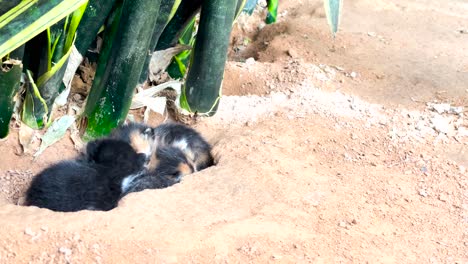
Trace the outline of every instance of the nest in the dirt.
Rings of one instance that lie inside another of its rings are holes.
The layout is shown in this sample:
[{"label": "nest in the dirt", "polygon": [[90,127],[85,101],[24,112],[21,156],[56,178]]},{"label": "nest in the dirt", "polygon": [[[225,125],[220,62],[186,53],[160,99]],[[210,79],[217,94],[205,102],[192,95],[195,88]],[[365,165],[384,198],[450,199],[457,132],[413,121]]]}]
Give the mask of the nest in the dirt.
[{"label": "nest in the dirt", "polygon": [[5,197],[8,201],[14,204],[22,204],[22,198],[25,192],[29,185],[29,184],[33,177],[33,174],[30,170],[26,171],[8,170],[2,175],[0,175],[0,191]]}]

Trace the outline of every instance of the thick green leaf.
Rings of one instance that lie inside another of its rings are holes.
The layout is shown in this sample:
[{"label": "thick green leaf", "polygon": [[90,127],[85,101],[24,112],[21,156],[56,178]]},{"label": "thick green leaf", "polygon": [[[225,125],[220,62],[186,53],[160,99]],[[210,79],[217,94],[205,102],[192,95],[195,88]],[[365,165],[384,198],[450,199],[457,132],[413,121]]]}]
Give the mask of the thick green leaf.
[{"label": "thick green leaf", "polygon": [[11,9],[18,5],[22,0],[0,0],[0,16],[1,16],[7,12]]},{"label": "thick green leaf", "polygon": [[235,19],[241,14],[243,10],[246,3],[246,0],[237,0],[237,4],[236,8]]},{"label": "thick green leaf", "polygon": [[331,31],[334,37],[338,29],[339,23],[342,6],[342,0],[324,0],[324,5],[326,13],[328,23],[330,27]]},{"label": "thick green leaf", "polygon": [[124,0],[121,10],[117,8],[115,18],[108,27],[107,27],[95,77],[86,105],[81,124],[85,130],[83,136],[85,140],[108,134],[112,129],[123,122],[127,116],[133,95],[143,66],[141,62],[145,59],[159,12],[160,0]]},{"label": "thick green leaf", "polygon": [[277,18],[278,0],[267,0],[268,10],[266,21],[267,24],[271,24],[276,22]]},{"label": "thick green leaf", "polygon": [[181,100],[181,105],[191,112],[195,112],[201,114],[213,115],[216,111],[220,96],[225,64],[227,56],[227,51],[229,44],[229,40],[236,9],[237,2],[230,0],[205,0],[202,7],[199,26],[194,49],[193,49],[191,65],[187,76],[185,85],[183,89]]},{"label": "thick green leaf", "polygon": [[[184,78],[187,70],[188,65],[190,61],[191,49],[189,49],[181,52],[173,57],[171,64],[167,67],[167,72],[171,78],[176,79],[180,79]],[[188,24],[182,33],[179,39],[178,43],[182,45],[190,45],[192,48],[195,42],[195,37],[194,33],[195,29],[195,16],[189,25]]]},{"label": "thick green leaf", "polygon": [[181,0],[165,0],[161,2],[158,18],[154,29],[147,56],[146,57],[140,77],[139,83],[143,83],[147,80],[148,76],[148,69],[152,55],[156,48],[159,39],[164,29],[169,22],[171,18],[174,14],[181,2]]},{"label": "thick green leaf", "polygon": [[22,70],[22,65],[21,61],[17,60],[10,59],[0,64],[0,138],[4,138],[8,135],[10,119],[11,119],[13,112],[15,103],[14,101],[14,97],[17,93],[19,89]]},{"label": "thick green leaf", "polygon": [[[65,87],[62,81],[75,37],[76,29],[83,14],[86,6],[82,6],[72,13],[72,15],[62,20],[47,30],[47,40],[39,43],[45,44],[46,48],[41,50],[40,56],[30,59],[26,65],[28,67],[35,64],[40,65],[47,65],[46,70],[44,67],[31,69],[32,71],[36,70],[31,76],[29,87],[26,91],[26,99],[23,106],[23,121],[29,126],[36,128],[41,128],[52,121],[51,116],[55,100]],[[35,53],[35,45],[32,46],[28,45],[28,54]]]},{"label": "thick green leaf", "polygon": [[31,73],[28,69],[26,72],[28,79],[26,92],[25,97],[23,104],[22,117],[22,121],[30,127],[35,129],[39,129],[43,127],[45,122],[47,122],[47,117],[48,109],[47,105],[45,101],[42,97],[37,86],[34,81]]},{"label": "thick green leaf", "polygon": [[186,27],[191,21],[199,11],[203,0],[182,0],[177,10],[174,15],[170,21],[166,26],[160,36],[155,50],[164,50],[169,48],[175,46],[177,42],[180,35]]},{"label": "thick green leaf", "polygon": [[19,47],[29,40],[59,21],[83,5],[87,3],[87,0],[51,0],[47,1],[29,0],[24,0],[16,6],[0,17],[0,58]]},{"label": "thick green leaf", "polygon": [[82,18],[80,24],[76,31],[77,37],[75,45],[80,54],[84,55],[91,44],[96,37],[100,28],[101,28],[112,9],[116,0],[90,0],[86,8]]}]

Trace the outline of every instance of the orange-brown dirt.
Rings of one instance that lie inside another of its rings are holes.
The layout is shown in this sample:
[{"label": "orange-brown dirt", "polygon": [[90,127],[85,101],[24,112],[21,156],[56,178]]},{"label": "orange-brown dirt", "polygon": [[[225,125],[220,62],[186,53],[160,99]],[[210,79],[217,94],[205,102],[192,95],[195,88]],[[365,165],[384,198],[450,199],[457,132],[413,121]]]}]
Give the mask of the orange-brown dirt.
[{"label": "orange-brown dirt", "polygon": [[69,136],[49,148],[35,160],[28,154],[21,154],[16,127],[6,141],[0,142],[0,263],[353,263],[468,263],[468,122],[465,109],[468,104],[468,6],[464,0],[442,1],[414,0],[373,1],[363,0],[345,1],[341,30],[335,39],[330,36],[321,2],[310,0],[280,2],[278,24],[259,26],[263,13],[241,18],[234,28],[224,84],[224,94],[219,111],[213,118],[199,120],[195,127],[213,143],[218,162],[216,166],[186,177],[181,184],[162,190],[149,190],[129,195],[120,202],[119,207],[109,212],[54,213],[48,210],[17,205],[32,176],[51,163],[77,155]]}]

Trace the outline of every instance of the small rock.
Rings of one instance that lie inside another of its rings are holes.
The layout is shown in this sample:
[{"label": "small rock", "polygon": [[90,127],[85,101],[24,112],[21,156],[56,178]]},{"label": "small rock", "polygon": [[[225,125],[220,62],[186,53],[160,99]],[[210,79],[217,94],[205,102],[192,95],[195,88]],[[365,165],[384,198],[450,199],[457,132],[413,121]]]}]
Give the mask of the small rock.
[{"label": "small rock", "polygon": [[428,195],[427,191],[424,189],[420,189],[419,191],[419,195],[425,197],[429,196]]},{"label": "small rock", "polygon": [[289,50],[288,48],[287,54],[292,58],[298,58],[298,54],[296,50],[290,48]]},{"label": "small rock", "polygon": [[254,64],[255,63],[255,59],[252,57],[248,57],[250,58],[246,59],[245,63],[249,65]]},{"label": "small rock", "polygon": [[348,153],[344,153],[343,155],[345,160],[349,161],[353,159],[351,157]]},{"label": "small rock", "polygon": [[337,70],[342,72],[346,70],[342,67],[338,66],[334,66]]},{"label": "small rock", "polygon": [[346,221],[340,221],[338,225],[341,227],[345,228],[347,225]]},{"label": "small rock", "polygon": [[432,122],[433,127],[436,131],[440,133],[447,134],[449,131],[450,130],[449,125],[449,120],[440,115],[436,115],[435,117],[431,119],[431,124]]},{"label": "small rock", "polygon": [[464,127],[459,127],[457,130],[457,135],[455,136],[460,137],[468,137],[468,129]]},{"label": "small rock", "polygon": [[271,258],[275,260],[278,260],[282,259],[282,256],[278,255],[272,255],[272,257]]},{"label": "small rock", "polygon": [[353,71],[353,72],[350,73],[350,77],[354,79],[357,77],[357,73]]},{"label": "small rock", "polygon": [[466,172],[466,168],[464,166],[460,165],[459,166],[459,170],[461,174],[465,174]]},{"label": "small rock", "polygon": [[444,103],[441,103],[437,104],[430,104],[431,110],[433,110],[440,114],[447,112],[449,112],[451,108],[450,104]]},{"label": "small rock", "polygon": [[321,194],[317,192],[312,192],[314,193],[311,193],[305,197],[304,198],[305,202],[306,202],[315,207],[319,206],[322,199],[322,194]]},{"label": "small rock", "polygon": [[73,100],[76,101],[82,101],[82,96],[81,95],[77,93],[78,94],[74,94],[73,96]]},{"label": "small rock", "polygon": [[458,106],[460,107],[450,107],[449,111],[450,113],[459,115],[463,113],[464,109],[462,106]]},{"label": "small rock", "polygon": [[261,30],[266,26],[266,23],[262,22],[260,24],[259,22],[258,29]]},{"label": "small rock", "polygon": [[446,202],[448,199],[447,195],[443,193],[439,194],[438,200],[439,199],[441,201]]},{"label": "small rock", "polygon": [[385,78],[385,74],[376,74],[376,78],[381,80]]},{"label": "small rock", "polygon": [[76,233],[75,233],[73,237],[74,242],[75,241],[79,241],[80,239],[80,235]]},{"label": "small rock", "polygon": [[374,32],[368,32],[368,34],[367,32],[368,36],[372,37],[376,37],[376,33]]},{"label": "small rock", "polygon": [[33,237],[36,235],[35,232],[33,232],[30,228],[26,228],[24,232],[25,234]]},{"label": "small rock", "polygon": [[355,219],[354,219],[350,222],[354,225],[358,224],[357,223],[357,220]]},{"label": "small rock", "polygon": [[72,254],[72,250],[68,248],[64,247],[60,247],[59,250],[59,252],[65,255],[66,256],[70,256]]}]

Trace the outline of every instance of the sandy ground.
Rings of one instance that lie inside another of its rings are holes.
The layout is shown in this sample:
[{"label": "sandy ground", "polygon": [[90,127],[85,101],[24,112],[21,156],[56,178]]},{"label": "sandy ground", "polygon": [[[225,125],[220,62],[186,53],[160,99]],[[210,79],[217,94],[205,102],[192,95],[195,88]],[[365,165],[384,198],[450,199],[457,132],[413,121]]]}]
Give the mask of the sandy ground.
[{"label": "sandy ground", "polygon": [[465,109],[468,105],[468,4],[464,0],[442,1],[413,0],[375,1],[363,0],[345,1],[341,31],[335,40],[330,37],[321,2],[284,0],[280,4],[280,16],[278,24],[259,27],[259,15],[241,19],[235,27],[224,82],[224,96],[218,114],[212,118],[199,121],[195,126],[213,143],[218,165],[187,177],[181,184],[162,190],[149,190],[127,196],[116,209],[106,212],[55,213],[47,210],[17,205],[31,177],[49,164],[76,155],[72,141],[67,137],[48,149],[34,161],[30,155],[21,155],[16,128],[7,140],[0,143],[0,263],[349,263],[468,263],[468,122]]}]

